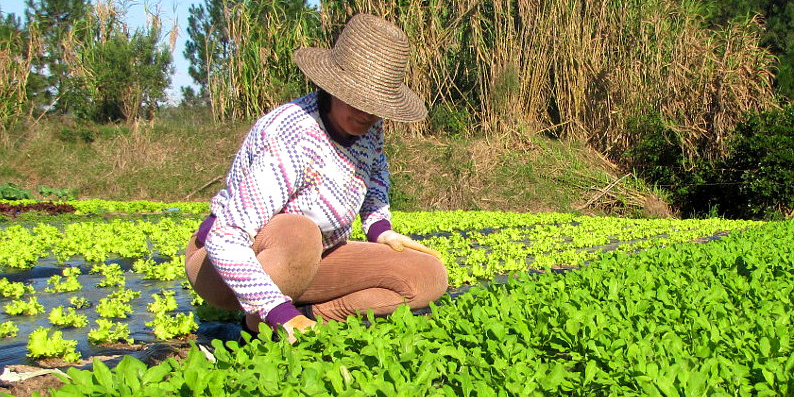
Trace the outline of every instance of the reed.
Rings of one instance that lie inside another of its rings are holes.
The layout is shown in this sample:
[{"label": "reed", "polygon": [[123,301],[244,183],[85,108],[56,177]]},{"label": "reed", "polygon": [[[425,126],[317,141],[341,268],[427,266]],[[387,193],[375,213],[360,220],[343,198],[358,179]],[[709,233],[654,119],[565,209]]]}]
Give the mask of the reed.
[{"label": "reed", "polygon": [[31,117],[34,110],[27,101],[27,84],[31,71],[31,67],[34,57],[41,52],[41,37],[35,25],[29,28],[26,36],[17,31],[10,31],[0,39],[0,143],[4,148],[12,143],[12,138],[9,133],[9,129],[26,117]]},{"label": "reed", "polygon": [[[309,90],[310,85],[290,59],[295,48],[316,45],[330,47],[347,19],[362,11],[382,16],[404,29],[414,47],[406,80],[434,112],[452,108],[470,122],[464,134],[521,143],[528,142],[527,135],[541,133],[584,140],[606,154],[620,154],[639,139],[626,130],[629,120],[643,113],[656,112],[682,136],[683,150],[693,156],[719,156],[734,126],[744,113],[775,106],[771,83],[775,60],[759,43],[760,21],[753,19],[716,30],[705,29],[696,3],[671,0],[416,0],[338,0],[322,2],[318,11],[303,7],[295,9],[295,2],[274,0],[260,1],[227,1],[224,10],[228,42],[232,43],[229,55],[207,69],[212,107],[215,120],[255,118],[282,102]],[[387,125],[387,129],[411,136],[446,133],[421,122],[408,125]],[[216,43],[204,43],[213,49]]]},{"label": "reed", "polygon": [[[637,139],[626,132],[626,121],[639,114],[655,110],[684,137],[686,153],[710,156],[721,153],[732,128],[745,112],[774,107],[771,83],[774,58],[758,44],[760,24],[756,18],[715,31],[704,28],[696,4],[666,0],[555,0],[421,1],[349,0],[322,3],[321,18],[326,38],[355,12],[370,12],[392,20],[406,31],[415,47],[408,80],[430,106],[450,105],[474,116],[469,134],[523,141],[526,131],[548,132],[554,135],[587,140],[604,153],[622,153]],[[412,133],[427,133],[426,124],[412,127]]]},{"label": "reed", "polygon": [[[255,118],[275,106],[309,89],[308,84],[292,61],[292,52],[297,48],[314,44],[312,37],[319,23],[315,13],[299,4],[300,8],[296,9],[294,3],[275,0],[260,1],[223,1],[223,10],[226,39],[230,44],[228,56],[216,61],[208,58],[208,84],[213,115],[216,120],[243,119]],[[218,48],[220,43],[206,42],[207,48]],[[207,35],[208,40],[215,40],[214,35]]]}]

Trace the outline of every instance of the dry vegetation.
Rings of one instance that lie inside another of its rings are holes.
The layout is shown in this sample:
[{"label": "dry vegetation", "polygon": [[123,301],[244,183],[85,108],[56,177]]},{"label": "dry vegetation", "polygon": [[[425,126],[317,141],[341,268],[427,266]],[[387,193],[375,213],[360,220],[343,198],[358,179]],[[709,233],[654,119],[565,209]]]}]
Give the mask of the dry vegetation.
[{"label": "dry vegetation", "polygon": [[[201,199],[215,190],[245,127],[235,123],[233,139],[228,137],[229,121],[245,124],[284,101],[311,88],[290,58],[295,47],[330,46],[345,22],[354,13],[367,12],[383,16],[404,28],[414,46],[407,82],[431,107],[428,121],[407,125],[387,124],[388,134],[404,144],[392,146],[396,180],[414,193],[413,206],[424,208],[515,208],[524,191],[552,198],[549,205],[556,209],[576,209],[599,197],[587,206],[617,207],[657,201],[646,194],[637,195],[630,177],[604,190],[625,174],[600,162],[593,173],[577,168],[591,148],[608,158],[621,154],[640,138],[626,126],[643,114],[656,114],[682,137],[682,151],[692,156],[719,156],[736,122],[747,112],[776,106],[770,86],[775,59],[758,45],[761,26],[757,19],[712,30],[705,29],[694,4],[672,0],[552,0],[432,0],[426,1],[346,0],[323,3],[320,12],[287,10],[283,2],[272,0],[257,2],[226,2],[222,22],[203,45],[212,50],[223,40],[224,48],[207,59],[211,117],[219,123],[213,127],[197,126],[191,131],[180,127],[162,135],[154,125],[129,127],[132,132],[83,147],[60,143],[51,144],[36,125],[17,135],[1,131],[5,159],[0,164],[0,180],[80,189],[84,194],[112,198]],[[542,143],[546,136],[590,145],[569,153],[571,161],[543,163],[549,153]],[[14,89],[7,81],[19,81],[24,73],[0,48],[0,89]],[[575,186],[565,194],[580,201],[552,196],[554,186]],[[526,195],[524,208],[542,208],[547,204]],[[92,172],[76,182],[73,173],[82,167]],[[24,165],[26,156],[40,159],[34,166]],[[511,177],[523,190],[512,189]],[[24,90],[3,96],[23,95]]]},{"label": "dry vegetation", "polygon": [[[518,141],[539,132],[586,140],[604,154],[622,153],[638,139],[625,129],[628,120],[653,111],[682,136],[687,154],[717,156],[735,124],[743,113],[775,106],[771,86],[774,58],[758,44],[761,27],[756,19],[715,30],[705,29],[695,5],[672,0],[518,1],[441,0],[400,2],[367,0],[348,0],[323,3],[319,17],[321,37],[313,37],[313,16],[307,13],[291,23],[274,22],[272,16],[284,11],[270,5],[263,24],[253,20],[243,6],[227,7],[226,15],[230,41],[241,44],[231,47],[228,68],[232,73],[212,76],[212,105],[217,119],[256,116],[284,99],[273,95],[274,83],[299,78],[299,72],[287,61],[293,48],[309,45],[329,46],[347,18],[360,11],[384,16],[402,27],[415,45],[408,83],[435,109],[446,107],[466,116],[466,134]],[[410,126],[410,135],[427,134],[431,129],[427,122]],[[274,67],[260,68],[264,61]]]}]

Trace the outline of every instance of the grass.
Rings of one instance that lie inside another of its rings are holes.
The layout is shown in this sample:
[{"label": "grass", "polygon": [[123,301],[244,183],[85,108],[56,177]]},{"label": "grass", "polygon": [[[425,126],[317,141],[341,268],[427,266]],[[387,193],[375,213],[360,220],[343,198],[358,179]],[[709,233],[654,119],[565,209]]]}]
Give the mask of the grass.
[{"label": "grass", "polygon": [[[65,122],[58,120],[44,120],[13,148],[0,148],[0,184],[15,183],[35,193],[38,185],[61,189],[76,189],[80,198],[99,198],[111,200],[208,201],[223,185],[223,179],[240,144],[251,123],[212,123],[207,112],[172,109],[164,112],[153,124],[141,124],[114,134],[99,134],[93,142],[65,142],[57,137]],[[387,135],[386,150],[392,170],[392,201],[394,209],[405,210],[478,209],[543,212],[548,211],[573,211],[595,193],[593,189],[605,186],[619,177],[607,162],[579,142],[552,139],[541,135],[525,139],[518,146],[486,137],[423,137],[391,130]],[[582,211],[599,213],[597,203]],[[89,126],[89,128],[109,130],[108,126]],[[645,188],[631,187],[631,191],[640,192]]]},{"label": "grass", "polygon": [[207,199],[219,188],[219,184],[207,186],[205,191],[195,192],[208,181],[224,175],[239,144],[248,127],[247,123],[212,124],[199,113],[165,114],[152,125],[139,125],[125,134],[98,137],[94,142],[65,142],[57,138],[61,123],[57,120],[44,121],[24,140],[13,147],[1,149],[0,172],[2,183],[15,182],[32,191],[39,185],[77,189],[80,198],[99,198],[125,200],[144,198],[156,200],[182,200],[192,193],[199,200]]}]

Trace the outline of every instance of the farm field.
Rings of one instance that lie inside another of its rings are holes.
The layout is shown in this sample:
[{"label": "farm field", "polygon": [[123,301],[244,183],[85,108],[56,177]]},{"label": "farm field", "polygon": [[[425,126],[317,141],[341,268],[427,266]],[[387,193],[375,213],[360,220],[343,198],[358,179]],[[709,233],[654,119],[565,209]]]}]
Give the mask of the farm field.
[{"label": "farm field", "polygon": [[[794,393],[791,317],[794,307],[794,222],[606,218],[557,213],[532,214],[478,211],[395,212],[394,227],[443,253],[449,273],[451,292],[421,316],[404,309],[385,319],[364,316],[344,323],[331,322],[301,337],[295,346],[270,341],[268,333],[240,348],[236,341],[201,338],[211,324],[235,324],[237,314],[207,310],[185,284],[180,253],[208,210],[203,203],[102,202],[67,202],[76,212],[62,215],[19,215],[0,222],[0,334],[0,364],[64,365],[68,362],[84,363],[97,355],[162,341],[197,340],[206,350],[193,349],[185,360],[169,359],[150,368],[129,356],[112,369],[96,361],[92,371],[69,369],[72,382],[50,395],[470,395],[647,395],[651,396],[732,395],[786,396]],[[364,239],[356,226],[353,239]]]}]

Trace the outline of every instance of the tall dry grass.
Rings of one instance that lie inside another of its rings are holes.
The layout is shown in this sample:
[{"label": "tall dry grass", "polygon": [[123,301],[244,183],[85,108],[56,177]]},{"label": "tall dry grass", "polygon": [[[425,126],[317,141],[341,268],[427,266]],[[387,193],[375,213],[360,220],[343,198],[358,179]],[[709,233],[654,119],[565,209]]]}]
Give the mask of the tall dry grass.
[{"label": "tall dry grass", "polygon": [[[229,44],[228,55],[216,63],[211,56],[207,61],[209,74],[207,79],[213,116],[216,120],[249,119],[259,116],[280,103],[308,90],[308,85],[302,78],[299,69],[291,62],[294,49],[310,45],[318,23],[316,15],[310,10],[302,7],[296,10],[290,8],[289,2],[274,0],[257,1],[223,1],[223,26],[216,27],[225,31],[225,39]],[[221,43],[209,42],[203,43],[208,48],[222,48]],[[216,36],[207,34],[208,40],[214,40]]]},{"label": "tall dry grass", "polygon": [[34,57],[42,50],[40,33],[33,25],[25,36],[20,33],[12,34],[0,41],[0,144],[6,148],[11,142],[12,137],[8,134],[8,129],[25,117],[30,117],[33,110],[27,103],[27,84],[31,71],[31,67]]},{"label": "tall dry grass", "polygon": [[[586,140],[604,153],[620,154],[637,140],[626,128],[629,120],[649,112],[657,113],[682,136],[683,150],[692,155],[716,156],[721,153],[733,127],[743,113],[775,106],[771,85],[774,58],[758,44],[761,26],[756,18],[715,31],[704,28],[695,3],[666,0],[411,0],[397,2],[386,0],[336,0],[323,2],[317,15],[307,8],[295,16],[285,15],[285,2],[270,0],[261,2],[229,1],[225,14],[232,48],[227,63],[209,69],[212,109],[217,120],[253,118],[309,87],[290,59],[294,48],[316,45],[330,47],[347,19],[360,11],[380,15],[402,27],[414,45],[407,82],[430,107],[431,117],[440,108],[451,108],[468,116],[467,134],[520,143],[529,135],[542,132]],[[408,136],[431,133],[428,122],[388,126]]]}]

